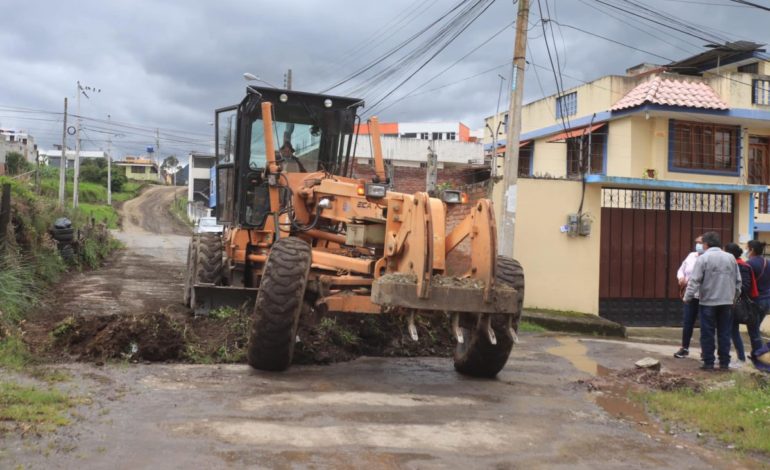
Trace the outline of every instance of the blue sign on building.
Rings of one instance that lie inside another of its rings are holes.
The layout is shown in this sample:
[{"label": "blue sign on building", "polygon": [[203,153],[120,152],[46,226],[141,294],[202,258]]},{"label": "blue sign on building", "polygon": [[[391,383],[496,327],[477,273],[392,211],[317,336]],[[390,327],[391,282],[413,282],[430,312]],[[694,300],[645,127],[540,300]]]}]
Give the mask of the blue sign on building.
[{"label": "blue sign on building", "polygon": [[216,208],[216,165],[210,169],[210,183],[209,206],[211,208]]}]

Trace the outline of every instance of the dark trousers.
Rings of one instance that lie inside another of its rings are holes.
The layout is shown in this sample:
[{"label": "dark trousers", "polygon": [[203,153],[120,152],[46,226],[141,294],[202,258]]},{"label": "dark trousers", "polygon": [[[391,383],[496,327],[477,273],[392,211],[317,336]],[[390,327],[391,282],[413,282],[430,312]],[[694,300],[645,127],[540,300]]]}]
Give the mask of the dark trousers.
[{"label": "dark trousers", "polygon": [[761,337],[760,326],[765,316],[770,308],[770,299],[763,299],[755,301],[763,312],[756,323],[747,327],[751,343],[752,357],[754,352],[763,346],[764,342]]},{"label": "dark trousers", "polygon": [[702,305],[699,306],[700,314],[700,319],[701,335],[700,339],[703,361],[705,366],[713,366],[715,362],[715,334],[716,336],[716,347],[718,354],[720,367],[728,367],[730,362],[730,348],[732,328],[732,305],[706,306]]},{"label": "dark trousers", "polygon": [[699,314],[699,303],[698,299],[693,299],[688,303],[683,303],[683,318],[682,341],[682,348],[689,349],[690,344],[696,320]]},{"label": "dark trousers", "polygon": [[737,357],[741,362],[746,360],[745,354],[745,350],[742,338],[740,332],[740,325],[733,314],[732,340],[734,348],[735,347]]}]

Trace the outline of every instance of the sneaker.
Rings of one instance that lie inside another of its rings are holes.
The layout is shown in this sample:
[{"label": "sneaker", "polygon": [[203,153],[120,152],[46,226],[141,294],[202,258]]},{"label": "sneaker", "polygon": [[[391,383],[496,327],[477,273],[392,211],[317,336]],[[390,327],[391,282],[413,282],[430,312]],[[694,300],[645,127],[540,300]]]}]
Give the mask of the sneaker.
[{"label": "sneaker", "polygon": [[688,356],[689,354],[689,350],[686,348],[680,348],[674,355],[675,358],[684,358]]},{"label": "sneaker", "polygon": [[729,364],[729,368],[734,369],[739,369],[745,365],[745,361],[738,360],[734,362],[732,362]]},{"label": "sneaker", "polygon": [[712,364],[702,364],[700,367],[701,370],[708,371],[714,371],[714,365]]},{"label": "sneaker", "polygon": [[719,366],[719,370],[722,371],[727,371],[731,368],[733,368],[733,365],[731,364],[720,364]]}]

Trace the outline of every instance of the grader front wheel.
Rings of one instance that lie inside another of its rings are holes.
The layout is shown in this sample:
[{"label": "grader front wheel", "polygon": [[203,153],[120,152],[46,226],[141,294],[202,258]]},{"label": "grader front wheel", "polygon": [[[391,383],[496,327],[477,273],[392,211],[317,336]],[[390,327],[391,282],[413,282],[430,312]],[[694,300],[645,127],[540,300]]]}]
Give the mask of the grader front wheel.
[{"label": "grader front wheel", "polygon": [[291,365],[297,331],[312,255],[310,246],[300,239],[291,237],[277,240],[273,245],[265,265],[254,309],[254,320],[248,348],[248,362],[255,369],[271,371],[284,371]]},{"label": "grader front wheel", "polygon": [[[508,327],[508,315],[491,315],[489,325],[494,333],[495,345],[490,341],[486,322],[478,320],[478,314],[465,313],[461,315],[460,324],[464,337],[464,341],[456,345],[454,357],[454,367],[461,374],[477,377],[494,378],[506,364],[514,343],[513,337]],[[496,282],[517,289],[518,314],[513,318],[512,326],[517,330],[524,296],[524,274],[521,265],[515,260],[504,257],[497,257]]]}]

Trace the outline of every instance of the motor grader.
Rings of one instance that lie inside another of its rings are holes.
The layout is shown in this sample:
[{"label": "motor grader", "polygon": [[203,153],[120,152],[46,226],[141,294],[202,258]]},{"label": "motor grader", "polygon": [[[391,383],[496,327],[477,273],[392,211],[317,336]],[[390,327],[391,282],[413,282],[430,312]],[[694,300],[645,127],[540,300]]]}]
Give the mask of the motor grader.
[{"label": "motor grader", "polygon": [[[458,191],[445,191],[439,199],[424,193],[406,194],[392,191],[385,172],[377,118],[369,120],[374,176],[370,180],[353,177],[352,157],[358,142],[359,109],[363,100],[272,88],[249,86],[241,104],[216,110],[216,214],[224,229],[223,234],[203,233],[194,235],[189,246],[185,301],[198,315],[221,305],[246,305],[253,300],[253,323],[248,346],[248,363],[258,370],[281,371],[290,367],[301,316],[310,314],[402,315],[412,338],[418,341],[414,315],[445,315],[457,342],[453,365],[462,374],[492,378],[503,368],[515,343],[524,292],[523,270],[515,260],[497,255],[496,225],[491,202],[485,199],[474,202],[468,217],[449,231],[446,226],[447,207],[465,202]],[[470,270],[460,273],[447,272],[447,256],[468,238]]]}]

